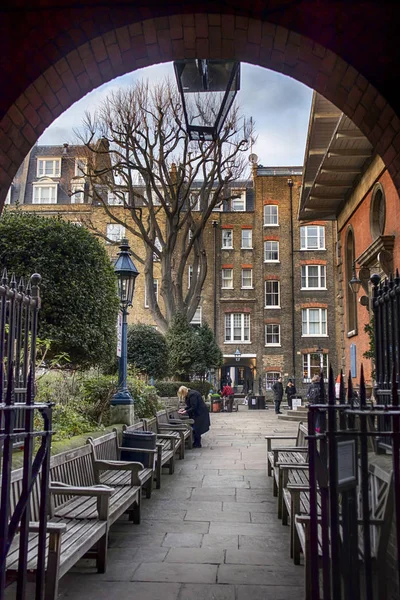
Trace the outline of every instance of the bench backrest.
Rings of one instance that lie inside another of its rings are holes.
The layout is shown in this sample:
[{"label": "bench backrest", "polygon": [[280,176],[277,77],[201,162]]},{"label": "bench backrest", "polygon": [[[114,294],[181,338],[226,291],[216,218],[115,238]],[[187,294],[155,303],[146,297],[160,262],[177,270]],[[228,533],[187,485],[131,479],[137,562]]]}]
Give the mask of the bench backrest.
[{"label": "bench backrest", "polygon": [[158,411],[157,410],[156,416],[157,424],[160,425],[168,425],[169,423],[168,413],[166,409]]},{"label": "bench backrest", "polygon": [[[61,482],[74,486],[95,486],[96,482],[92,459],[92,453],[91,446],[87,444],[78,448],[61,453],[52,457],[50,465],[50,482]],[[63,504],[71,498],[67,495],[56,495],[54,498],[54,506],[57,507]]]},{"label": "bench backrest", "polygon": [[144,421],[139,421],[131,425],[124,425],[123,424],[122,431],[132,432],[137,431],[146,431]]},{"label": "bench backrest", "polygon": [[145,430],[148,431],[152,432],[157,434],[158,432],[157,421],[156,417],[155,417],[148,419],[144,419],[144,422]]},{"label": "bench backrest", "polygon": [[[11,475],[10,496],[10,513],[12,515],[22,494],[23,474],[23,469],[21,468],[16,470],[12,471]],[[29,505],[30,507],[30,521],[39,521],[39,509],[40,487],[40,476],[35,480],[30,497]]]},{"label": "bench backrest", "polygon": [[308,444],[306,437],[308,434],[308,429],[306,425],[302,422],[299,423],[296,444],[296,446],[302,447],[300,446],[307,446]]},{"label": "bench backrest", "polygon": [[96,460],[119,460],[119,451],[118,434],[116,430],[115,430],[104,435],[94,439],[89,437],[87,441],[90,446],[91,446],[93,454],[93,458]]}]

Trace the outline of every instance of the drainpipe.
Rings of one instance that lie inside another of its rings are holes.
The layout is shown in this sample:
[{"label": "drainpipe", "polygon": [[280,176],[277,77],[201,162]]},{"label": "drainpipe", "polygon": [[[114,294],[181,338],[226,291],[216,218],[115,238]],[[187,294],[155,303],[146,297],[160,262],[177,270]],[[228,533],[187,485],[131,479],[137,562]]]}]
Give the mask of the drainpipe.
[{"label": "drainpipe", "polygon": [[214,220],[212,221],[213,231],[214,255],[213,283],[213,300],[214,322],[213,327],[214,335],[217,341],[217,233],[218,221]]},{"label": "drainpipe", "polygon": [[295,336],[295,297],[294,274],[294,250],[293,227],[293,196],[292,192],[293,188],[293,180],[290,178],[287,183],[288,183],[290,200],[290,228],[291,250],[291,282],[292,304],[292,312],[291,316],[292,324],[292,371],[293,377],[296,383],[296,359]]}]

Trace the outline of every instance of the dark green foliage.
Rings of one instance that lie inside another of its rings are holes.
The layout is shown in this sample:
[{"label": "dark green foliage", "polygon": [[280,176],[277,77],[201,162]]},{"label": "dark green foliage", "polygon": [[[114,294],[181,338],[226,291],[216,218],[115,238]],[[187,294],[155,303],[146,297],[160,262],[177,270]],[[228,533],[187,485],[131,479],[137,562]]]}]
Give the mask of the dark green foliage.
[{"label": "dark green foliage", "polygon": [[[368,359],[375,360],[375,341],[374,322],[374,318],[372,317],[369,323],[364,326],[364,332],[368,334],[369,340],[369,350],[363,353],[363,357]],[[376,372],[374,368],[371,373],[372,378],[375,379]]]},{"label": "dark green foliage", "polygon": [[196,375],[204,378],[209,370],[213,368],[219,368],[223,363],[223,355],[217,343],[213,332],[207,323],[205,323],[200,327],[195,330],[196,340],[197,354],[195,362],[192,366],[192,370]]},{"label": "dark green foliage", "polygon": [[166,341],[164,336],[153,327],[149,325],[139,324],[128,327],[128,363],[132,364],[140,373],[144,373],[150,377],[161,378],[167,374],[168,370],[168,350]]},{"label": "dark green foliage", "polygon": [[196,380],[188,382],[181,382],[159,381],[155,383],[155,388],[157,392],[160,397],[172,397],[177,396],[177,392],[180,386],[183,385],[191,389],[197,390],[205,397],[207,396],[211,388],[211,384],[207,381],[201,381]]},{"label": "dark green foliage", "polygon": [[187,381],[193,365],[198,357],[198,345],[195,333],[193,327],[188,323],[187,318],[183,315],[178,313],[173,317],[171,325],[167,332],[166,337],[168,347],[169,361],[169,371],[172,376],[177,379],[182,379]]},{"label": "dark green foliage", "polygon": [[26,277],[37,271],[42,277],[40,291],[42,299],[42,306],[39,316],[39,338],[52,340],[48,358],[61,353],[68,353],[73,368],[103,363],[115,355],[116,341],[116,322],[119,305],[116,290],[116,280],[112,265],[102,244],[87,230],[57,218],[48,218],[16,211],[4,213],[0,220],[0,266],[17,275]]}]

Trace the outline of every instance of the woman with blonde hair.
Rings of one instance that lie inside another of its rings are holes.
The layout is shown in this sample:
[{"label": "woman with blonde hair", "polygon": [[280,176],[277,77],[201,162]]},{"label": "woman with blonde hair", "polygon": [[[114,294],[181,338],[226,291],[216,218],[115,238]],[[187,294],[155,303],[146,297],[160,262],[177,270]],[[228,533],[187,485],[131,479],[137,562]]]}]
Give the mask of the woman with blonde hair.
[{"label": "woman with blonde hair", "polygon": [[184,414],[194,420],[193,426],[193,438],[194,440],[193,447],[201,448],[201,435],[207,432],[210,426],[210,418],[208,409],[201,395],[198,391],[189,389],[185,386],[181,386],[178,390],[177,395],[180,400],[185,400],[186,406],[178,411],[182,415]]}]

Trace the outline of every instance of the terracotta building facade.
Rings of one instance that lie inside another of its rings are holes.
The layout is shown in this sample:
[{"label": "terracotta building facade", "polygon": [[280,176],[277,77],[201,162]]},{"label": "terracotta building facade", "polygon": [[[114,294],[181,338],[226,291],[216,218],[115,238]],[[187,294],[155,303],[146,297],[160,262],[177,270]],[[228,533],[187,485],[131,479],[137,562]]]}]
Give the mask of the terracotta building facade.
[{"label": "terracotta building facade", "polygon": [[[229,375],[238,393],[261,393],[272,399],[271,385],[281,376],[285,385],[288,378],[294,379],[298,393],[304,397],[311,377],[323,368],[325,375],[330,364],[337,365],[336,346],[334,269],[335,243],[335,226],[331,221],[319,220],[304,222],[298,220],[302,167],[267,167],[253,165],[250,178],[246,181],[235,182],[235,198],[214,210],[203,234],[208,258],[208,270],[199,305],[191,322],[196,326],[206,321],[214,331],[225,361],[219,373],[210,374],[216,386]],[[35,146],[19,169],[7,196],[11,208],[48,215],[60,215],[78,225],[90,225],[104,242],[111,259],[115,258],[119,240],[126,235],[137,256],[144,256],[144,250],[123,224],[128,217],[123,206],[115,206],[115,198],[105,192],[109,210],[119,219],[120,223],[114,223],[102,205],[90,200],[87,181],[84,176],[84,154],[80,146]],[[144,277],[139,277],[136,283],[134,305],[129,321],[154,325],[146,296]],[[162,310],[162,299],[158,293],[161,283],[160,266],[154,264],[154,287]],[[189,264],[185,282],[189,287],[192,273]]]}]

